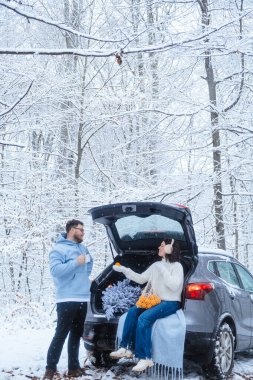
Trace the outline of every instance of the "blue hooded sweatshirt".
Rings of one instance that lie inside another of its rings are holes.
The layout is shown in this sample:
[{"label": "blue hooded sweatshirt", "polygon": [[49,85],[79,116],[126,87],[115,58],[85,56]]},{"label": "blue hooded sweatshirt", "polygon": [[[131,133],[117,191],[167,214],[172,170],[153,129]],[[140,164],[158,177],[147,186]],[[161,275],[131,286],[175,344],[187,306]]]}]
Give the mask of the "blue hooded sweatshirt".
[{"label": "blue hooded sweatshirt", "polygon": [[66,239],[67,235],[63,233],[57,240],[53,250],[49,253],[50,271],[53,278],[56,289],[56,302],[65,302],[69,301],[86,302],[90,300],[90,283],[89,276],[92,270],[93,260],[91,256],[90,256],[90,260],[87,264],[79,265],[76,260],[79,255],[90,255],[87,248],[82,244]]}]

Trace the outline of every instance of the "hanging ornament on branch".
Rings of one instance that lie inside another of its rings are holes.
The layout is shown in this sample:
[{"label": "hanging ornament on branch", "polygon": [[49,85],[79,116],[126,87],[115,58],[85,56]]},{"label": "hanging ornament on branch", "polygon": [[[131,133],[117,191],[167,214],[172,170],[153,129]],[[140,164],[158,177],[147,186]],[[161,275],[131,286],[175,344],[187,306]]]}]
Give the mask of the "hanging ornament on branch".
[{"label": "hanging ornament on branch", "polygon": [[122,63],[122,53],[120,52],[116,52],[115,55],[115,59],[117,64],[121,65]]}]

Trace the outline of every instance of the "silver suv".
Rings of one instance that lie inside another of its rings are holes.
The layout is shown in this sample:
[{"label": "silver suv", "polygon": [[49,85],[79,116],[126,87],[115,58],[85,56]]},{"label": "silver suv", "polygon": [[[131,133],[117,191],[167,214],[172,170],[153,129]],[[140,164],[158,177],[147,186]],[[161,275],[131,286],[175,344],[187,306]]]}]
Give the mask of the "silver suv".
[{"label": "silver suv", "polygon": [[167,205],[159,203],[139,202],[130,203],[114,204],[93,208],[90,212],[94,221],[103,224],[106,228],[111,245],[114,258],[112,263],[93,281],[91,288],[91,301],[84,328],[84,344],[86,349],[90,354],[93,364],[100,366],[110,365],[109,352],[115,348],[115,340],[118,318],[116,317],[108,321],[105,316],[102,306],[102,292],[110,285],[124,278],[122,274],[112,270],[112,265],[117,262],[132,269],[137,272],[141,273],[154,262],[158,260],[157,248],[164,238],[172,238],[180,241],[181,251],[181,262],[184,268],[185,284],[182,296],[182,307],[185,313],[187,325],[185,348],[185,355],[200,364],[208,378],[219,379],[226,379],[232,371],[235,351],[243,351],[253,348],[253,276],[237,260],[220,250],[198,249],[196,241],[190,210],[182,205]]}]

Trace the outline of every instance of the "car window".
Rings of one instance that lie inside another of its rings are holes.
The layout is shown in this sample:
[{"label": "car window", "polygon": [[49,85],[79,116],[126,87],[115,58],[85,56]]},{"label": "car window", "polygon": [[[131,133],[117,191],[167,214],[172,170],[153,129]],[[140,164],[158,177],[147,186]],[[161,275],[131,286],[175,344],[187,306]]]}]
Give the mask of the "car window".
[{"label": "car window", "polygon": [[249,291],[253,291],[253,277],[242,267],[241,266],[236,264],[237,265],[235,265],[241,279],[244,289]]},{"label": "car window", "polygon": [[222,261],[218,261],[216,262],[218,271],[221,278],[230,284],[234,285],[235,286],[240,287],[239,281],[236,274],[234,269],[231,263],[230,262]]},{"label": "car window", "polygon": [[185,240],[184,233],[182,226],[178,221],[165,217],[161,215],[154,215],[142,216],[131,215],[119,219],[115,222],[115,226],[119,235],[120,239],[126,241],[159,238],[172,237],[179,240]]},{"label": "car window", "polygon": [[215,266],[215,262],[213,261],[209,261],[208,264],[208,270],[213,273],[216,274]]}]

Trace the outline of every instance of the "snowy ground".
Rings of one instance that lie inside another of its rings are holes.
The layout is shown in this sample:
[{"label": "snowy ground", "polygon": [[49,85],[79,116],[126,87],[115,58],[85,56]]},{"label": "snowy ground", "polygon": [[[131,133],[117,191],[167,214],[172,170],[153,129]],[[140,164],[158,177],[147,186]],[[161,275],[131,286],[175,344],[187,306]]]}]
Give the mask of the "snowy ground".
[{"label": "snowy ground", "polygon": [[[42,376],[44,372],[46,352],[49,344],[54,332],[53,328],[41,329],[19,329],[15,330],[15,325],[13,328],[4,329],[0,327],[0,380],[5,380],[9,379],[20,380],[35,379]],[[97,370],[86,362],[88,366],[87,371],[87,375],[82,379],[89,380],[108,380],[113,379],[134,380],[135,378],[131,376],[129,362],[113,367],[109,370]],[[233,372],[231,379],[236,380],[253,380],[253,352],[237,355]],[[204,379],[200,368],[186,360],[184,371],[184,380],[199,380]],[[66,369],[67,358],[66,351],[66,346],[64,348],[58,368],[62,374]],[[86,356],[86,354],[82,344],[81,343],[80,359],[82,364]],[[145,379],[147,375],[142,375],[137,379]]]}]

